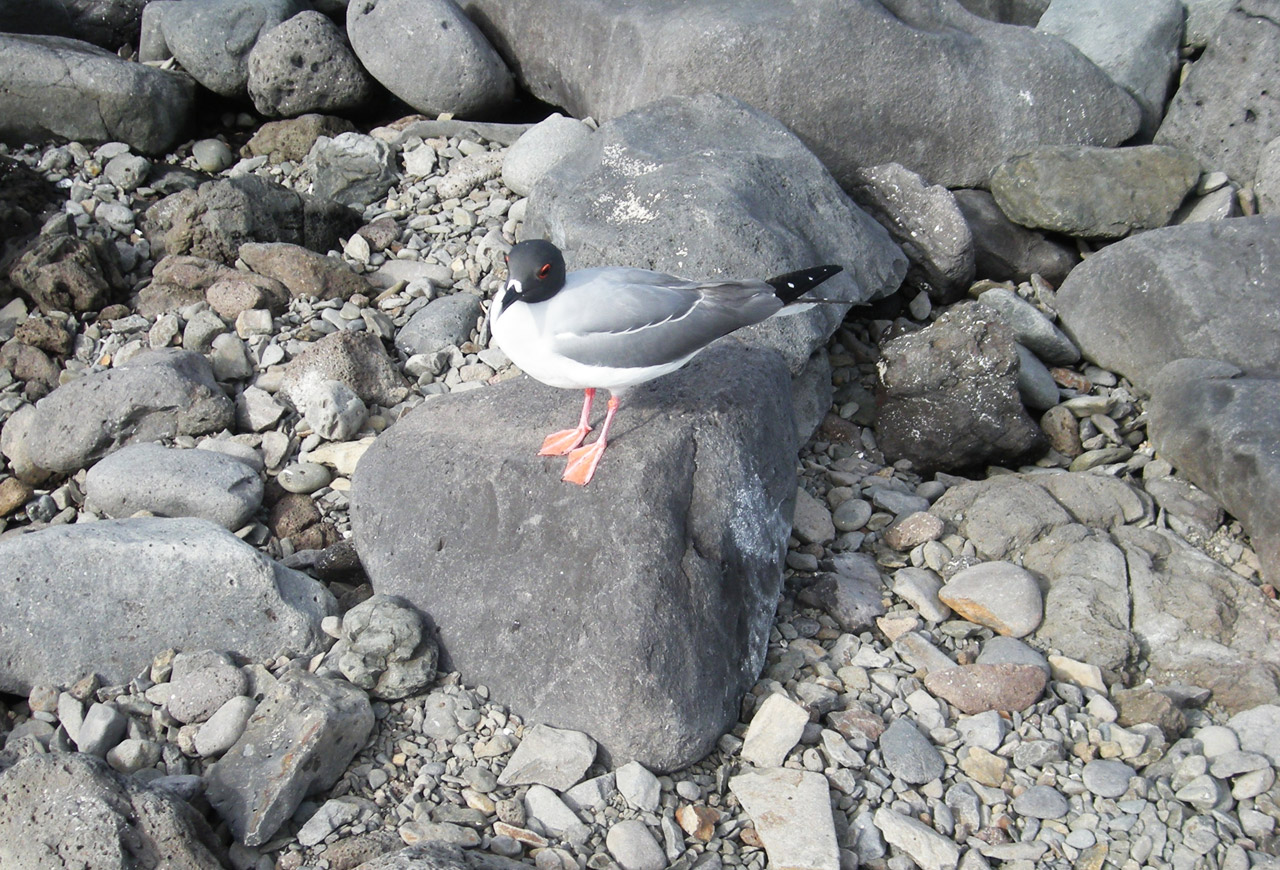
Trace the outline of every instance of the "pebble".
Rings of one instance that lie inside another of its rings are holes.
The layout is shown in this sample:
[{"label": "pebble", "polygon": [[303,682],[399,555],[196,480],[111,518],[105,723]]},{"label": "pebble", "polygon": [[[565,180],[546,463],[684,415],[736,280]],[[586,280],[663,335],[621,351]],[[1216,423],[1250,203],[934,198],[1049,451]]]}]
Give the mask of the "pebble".
[{"label": "pebble", "polygon": [[623,870],[663,870],[668,866],[665,852],[643,821],[633,819],[618,822],[609,829],[605,842],[609,853]]},{"label": "pebble", "polygon": [[[1069,801],[1055,788],[1045,785],[1034,785],[1015,798],[1012,805],[1015,812],[1023,816],[1038,819],[1059,819],[1065,817],[1070,809]],[[1091,843],[1076,848],[1086,848]]]},{"label": "pebble", "polygon": [[942,777],[947,765],[935,747],[908,718],[899,718],[892,722],[879,738],[880,751],[885,765],[892,775],[910,784],[920,785]]},{"label": "pebble", "polygon": [[855,531],[865,527],[873,512],[873,508],[871,504],[861,499],[851,498],[839,504],[835,509],[832,515],[833,526],[841,532]]},{"label": "pebble", "polygon": [[1017,638],[1028,635],[1038,627],[1043,617],[1043,599],[1039,586],[1034,576],[1023,568],[1008,562],[984,562],[962,570],[952,576],[938,593],[941,601],[970,621],[987,626],[1001,634]]},{"label": "pebble", "polygon": [[1128,790],[1131,778],[1135,775],[1134,769],[1125,763],[1115,760],[1095,759],[1085,764],[1082,773],[1082,779],[1085,786],[1091,793],[1103,798],[1118,798]]},{"label": "pebble", "polygon": [[616,770],[614,775],[618,791],[631,806],[640,811],[651,812],[658,810],[660,804],[661,790],[657,777],[636,761],[632,761]]},{"label": "pebble", "polygon": [[821,773],[781,768],[748,771],[731,778],[729,786],[753,822],[763,844],[771,866],[795,868],[799,870],[839,870],[839,857],[827,779]]},{"label": "pebble", "polygon": [[757,710],[746,732],[741,753],[742,759],[762,767],[776,767],[781,765],[786,756],[799,741],[809,718],[808,712],[802,707],[781,694],[776,693],[768,696]]},{"label": "pebble", "polygon": [[561,791],[568,789],[577,783],[595,758],[596,742],[583,733],[539,724],[530,729],[498,778],[498,783],[505,786],[534,783]]}]

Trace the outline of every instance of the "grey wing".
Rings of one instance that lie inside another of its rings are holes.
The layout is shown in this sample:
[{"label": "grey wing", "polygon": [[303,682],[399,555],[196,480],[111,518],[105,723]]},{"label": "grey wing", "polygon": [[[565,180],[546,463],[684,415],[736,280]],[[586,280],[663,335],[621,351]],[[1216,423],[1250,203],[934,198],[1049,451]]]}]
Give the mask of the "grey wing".
[{"label": "grey wing", "polygon": [[554,297],[556,327],[552,338],[557,352],[584,364],[628,368],[640,368],[662,365],[690,356],[716,339],[739,328],[764,320],[782,308],[782,302],[765,282],[696,283],[644,270],[615,269],[611,270],[584,270],[591,274],[573,273],[570,278],[580,277]]}]

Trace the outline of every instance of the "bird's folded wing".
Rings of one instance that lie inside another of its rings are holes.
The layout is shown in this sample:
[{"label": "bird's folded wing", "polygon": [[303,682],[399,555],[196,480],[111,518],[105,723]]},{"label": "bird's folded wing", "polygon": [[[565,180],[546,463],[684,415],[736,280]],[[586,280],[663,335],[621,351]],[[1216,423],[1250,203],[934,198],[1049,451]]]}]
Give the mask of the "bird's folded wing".
[{"label": "bird's folded wing", "polygon": [[625,368],[659,366],[690,356],[712,341],[739,328],[766,319],[783,305],[765,282],[700,284],[642,271],[643,283],[627,279],[628,270],[615,270],[620,273],[586,284],[567,287],[551,301],[555,306],[552,339],[556,352],[583,364]]}]

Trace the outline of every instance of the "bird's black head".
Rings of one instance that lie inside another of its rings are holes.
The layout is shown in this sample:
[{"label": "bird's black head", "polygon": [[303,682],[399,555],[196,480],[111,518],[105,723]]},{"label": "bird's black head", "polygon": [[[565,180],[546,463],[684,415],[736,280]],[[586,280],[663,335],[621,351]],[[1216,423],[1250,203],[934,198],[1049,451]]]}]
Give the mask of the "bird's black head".
[{"label": "bird's black head", "polygon": [[507,260],[509,274],[505,287],[509,301],[519,300],[528,303],[540,302],[551,298],[564,286],[566,274],[565,262],[562,253],[554,244],[544,240],[528,240],[516,244],[509,253]]}]

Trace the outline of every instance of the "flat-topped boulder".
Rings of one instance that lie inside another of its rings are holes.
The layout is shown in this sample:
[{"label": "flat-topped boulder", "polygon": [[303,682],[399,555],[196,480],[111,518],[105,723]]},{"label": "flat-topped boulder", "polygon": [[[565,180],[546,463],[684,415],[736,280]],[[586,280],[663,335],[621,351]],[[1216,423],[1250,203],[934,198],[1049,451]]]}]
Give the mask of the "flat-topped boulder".
[{"label": "flat-topped boulder", "polygon": [[[777,355],[727,340],[703,353],[683,370],[630,392],[618,415],[607,450],[592,482],[585,489],[561,481],[564,459],[536,456],[544,435],[577,415],[579,395],[521,378],[486,389],[431,400],[388,429],[366,452],[353,478],[352,519],[359,556],[378,592],[400,595],[425,612],[439,631],[442,661],[529,721],[586,732],[613,766],[635,759],[654,771],[674,770],[702,757],[738,715],[739,702],[760,671],[777,598],[796,488],[793,427],[788,372]],[[461,511],[453,494],[464,493],[470,506]]]}]

